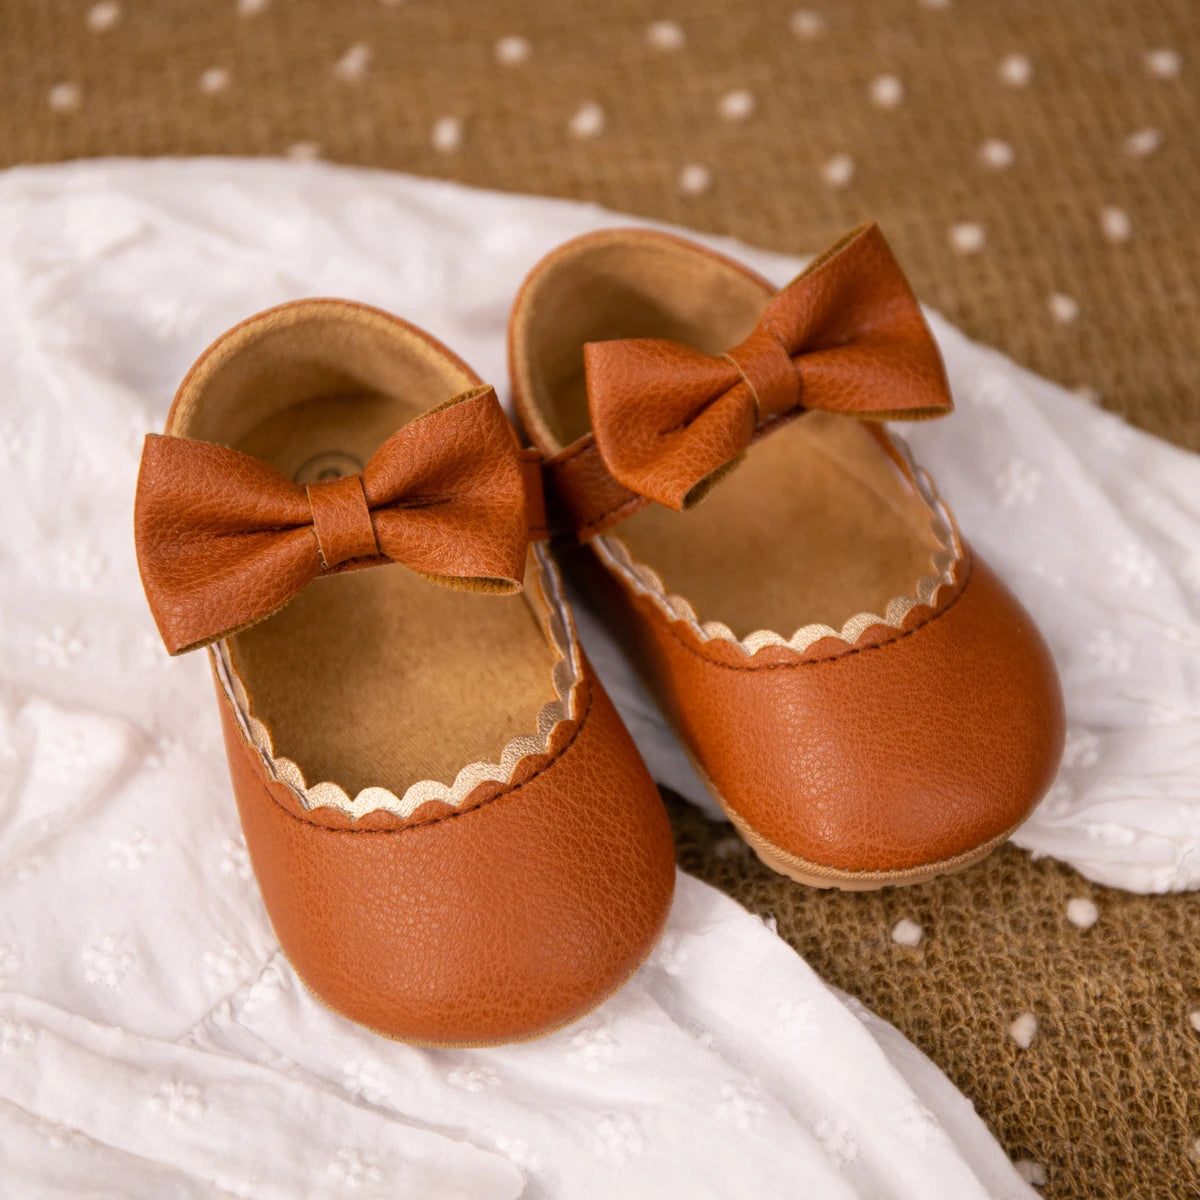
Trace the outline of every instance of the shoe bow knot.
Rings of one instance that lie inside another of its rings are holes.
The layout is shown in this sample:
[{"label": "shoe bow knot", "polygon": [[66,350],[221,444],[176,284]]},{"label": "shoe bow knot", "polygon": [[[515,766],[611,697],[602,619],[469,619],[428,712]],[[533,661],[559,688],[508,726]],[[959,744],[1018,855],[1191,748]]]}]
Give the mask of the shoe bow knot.
[{"label": "shoe bow knot", "polygon": [[874,420],[921,419],[942,415],[953,408],[941,357],[912,292],[878,227],[869,224],[847,235],[770,300],[752,334],[727,353],[716,357],[668,339],[642,338],[588,343],[584,350],[589,404],[596,446],[608,472],[629,490],[679,511],[692,506],[734,465],[753,440],[787,418],[813,408]]},{"label": "shoe bow knot", "polygon": [[136,491],[135,528],[140,572],[152,613],[168,650],[174,655],[228,635],[276,612],[318,575],[394,561],[448,586],[494,592],[518,591],[523,577],[537,467],[520,447],[491,387],[480,386],[406,424],[379,447],[360,474],[303,485],[289,479],[263,461],[227,447],[183,437],[150,435],[146,438]]}]

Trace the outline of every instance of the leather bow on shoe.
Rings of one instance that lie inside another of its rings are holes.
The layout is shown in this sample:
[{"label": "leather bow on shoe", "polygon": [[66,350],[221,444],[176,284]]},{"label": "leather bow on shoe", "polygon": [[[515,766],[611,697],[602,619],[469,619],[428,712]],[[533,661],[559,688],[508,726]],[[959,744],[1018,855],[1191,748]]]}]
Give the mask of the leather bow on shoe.
[{"label": "leather bow on shoe", "polygon": [[953,408],[940,354],[910,288],[879,229],[873,223],[854,231],[821,256],[768,303],[754,331],[739,345],[718,358],[664,338],[626,339],[589,343],[584,350],[589,403],[596,446],[609,474],[631,491],[679,511],[697,502],[758,436],[785,419],[813,408],[875,420],[920,419],[944,414]]},{"label": "leather bow on shoe", "polygon": [[471,390],[409,423],[381,445],[360,474],[304,485],[293,482],[261,460],[226,447],[181,437],[148,435],[144,447],[135,503],[135,531],[140,573],[152,613],[169,653],[177,654],[225,636],[276,612],[318,575],[393,561],[449,586],[500,593],[521,588],[532,506],[527,497],[533,473],[490,386]]}]

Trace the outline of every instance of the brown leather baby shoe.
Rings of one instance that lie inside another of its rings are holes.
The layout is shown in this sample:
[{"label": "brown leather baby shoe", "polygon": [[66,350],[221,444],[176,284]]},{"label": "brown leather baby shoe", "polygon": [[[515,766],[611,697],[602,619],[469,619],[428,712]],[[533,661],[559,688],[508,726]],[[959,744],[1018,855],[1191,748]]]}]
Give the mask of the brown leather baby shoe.
[{"label": "brown leather baby shoe", "polygon": [[721,806],[766,864],[804,883],[856,889],[915,882],[968,865],[1001,844],[1025,818],[1053,780],[1063,739],[1062,699],[1053,662],[1029,615],[961,537],[929,480],[880,422],[938,416],[952,408],[941,358],[910,289],[877,227],[867,226],[845,237],[781,292],[735,262],[671,235],[628,228],[587,235],[561,246],[532,271],[516,301],[510,327],[510,364],[519,414],[542,455],[552,520],[592,549],[574,557],[602,612],[624,634],[634,660]]},{"label": "brown leather baby shoe", "polygon": [[528,1038],[570,1022],[616,990],[647,956],[666,918],[674,882],[673,843],[660,798],[616,713],[581,652],[556,567],[537,537],[545,525],[535,456],[521,449],[493,393],[460,361],[425,333],[380,311],[343,301],[313,300],[282,306],[241,324],[213,344],[183,381],[163,435],[146,438],[134,516],[139,564],[153,616],[171,653],[209,646],[236,798],[251,859],[281,947],[309,988],[336,1011],[390,1037],[431,1044],[482,1044]]}]

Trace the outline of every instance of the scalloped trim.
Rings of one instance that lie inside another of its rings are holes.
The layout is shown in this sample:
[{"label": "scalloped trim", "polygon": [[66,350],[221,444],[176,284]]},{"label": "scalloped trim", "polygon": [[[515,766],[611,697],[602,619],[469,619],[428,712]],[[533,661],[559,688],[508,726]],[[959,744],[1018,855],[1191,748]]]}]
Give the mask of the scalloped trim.
[{"label": "scalloped trim", "polygon": [[556,698],[539,711],[536,734],[513,737],[502,750],[497,763],[475,762],[462,767],[450,785],[432,779],[412,783],[400,797],[387,788],[373,786],[361,790],[353,799],[337,784],[326,780],[309,786],[300,767],[291,759],[276,754],[269,728],[253,714],[248,694],[231,660],[227,639],[210,646],[220,684],[230,700],[244,737],[259,752],[269,777],[291,789],[304,809],[331,808],[356,820],[379,810],[405,819],[430,800],[458,808],[480,784],[487,782],[509,783],[524,758],[547,754],[558,726],[575,718],[579,688],[583,676],[580,648],[571,612],[564,599],[559,571],[543,546],[534,544],[530,551],[538,573],[537,596],[544,608],[543,623],[550,643],[560,656],[551,673]]},{"label": "scalloped trim", "polygon": [[889,435],[913,474],[918,495],[930,513],[931,532],[938,547],[930,556],[931,573],[918,578],[911,593],[891,598],[883,616],[863,611],[849,618],[839,630],[820,622],[806,625],[787,638],[771,630],[756,630],[740,640],[728,626],[718,621],[700,622],[694,609],[684,597],[668,593],[662,579],[649,566],[636,562],[625,543],[612,534],[598,536],[591,541],[603,561],[637,593],[650,599],[668,619],[683,622],[698,639],[704,642],[718,640],[730,642],[748,657],[767,647],[779,646],[799,654],[823,638],[836,638],[852,646],[870,628],[880,625],[900,630],[908,613],[918,606],[934,607],[941,590],[954,584],[957,565],[963,559],[963,547],[954,518],[938,494],[931,477],[915,463],[907,443],[896,434]]}]

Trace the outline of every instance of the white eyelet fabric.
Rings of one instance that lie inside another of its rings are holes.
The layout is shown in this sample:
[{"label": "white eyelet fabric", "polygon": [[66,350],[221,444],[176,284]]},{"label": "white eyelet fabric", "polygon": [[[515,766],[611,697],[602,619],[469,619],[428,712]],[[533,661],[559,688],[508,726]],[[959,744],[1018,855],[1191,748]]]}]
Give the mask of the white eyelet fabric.
[{"label": "white eyelet fabric", "polygon": [[[167,160],[22,168],[0,174],[0,1154],[0,1194],[218,1197],[654,1198],[747,1196],[947,1200],[1026,1200],[1032,1193],[962,1095],[898,1033],[826,985],[762,921],[685,875],[661,946],[628,986],[579,1024],[531,1044],[472,1051],[418,1049],[383,1040],[330,1013],[306,991],[279,952],[241,840],[205,656],[167,659],[138,587],[130,516],[142,436],[161,427],[177,382],[206,344],[243,316],[304,295],[346,295],[415,319],[501,387],[505,377],[504,325],[514,289],[537,258],[568,236],[629,219],[584,206],[302,162]],[[1046,633],[1062,671],[1071,730],[1060,782],[1017,840],[1117,886],[1156,891],[1200,885],[1200,632],[1200,472],[1196,459],[1142,434],[934,320],[960,411],[906,432],[972,542],[1014,587]],[[702,800],[664,726],[579,607],[580,636],[658,778]],[[716,243],[782,283],[797,273],[798,261]],[[919,953],[939,935],[930,928],[894,941],[897,955]]]}]

